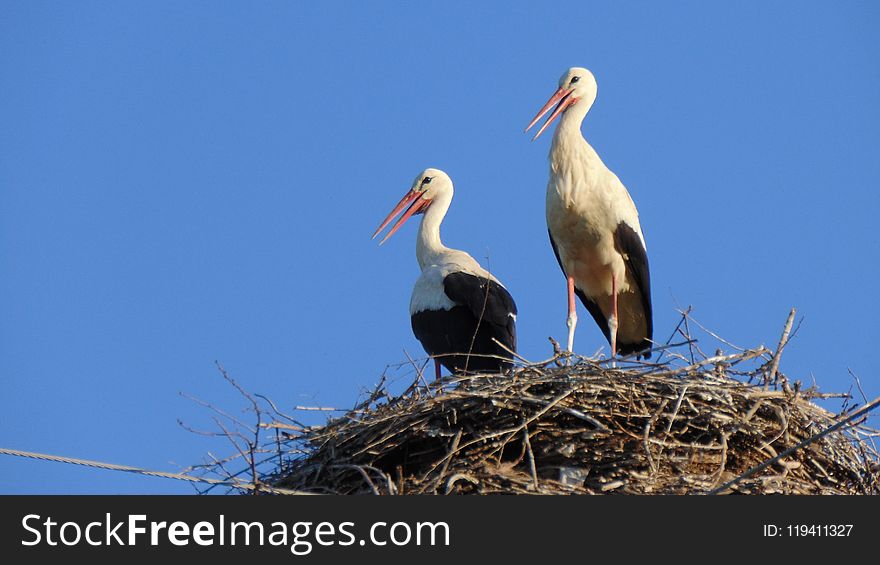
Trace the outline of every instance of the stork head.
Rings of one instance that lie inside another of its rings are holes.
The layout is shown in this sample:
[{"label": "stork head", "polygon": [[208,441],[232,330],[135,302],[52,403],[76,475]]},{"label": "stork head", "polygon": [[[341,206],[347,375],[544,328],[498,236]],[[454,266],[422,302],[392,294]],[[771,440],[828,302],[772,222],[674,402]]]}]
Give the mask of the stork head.
[{"label": "stork head", "polygon": [[405,209],[401,216],[381,241],[380,245],[392,236],[411,216],[424,213],[428,210],[435,200],[441,197],[450,197],[453,190],[453,185],[451,179],[444,171],[433,168],[428,168],[421,172],[414,180],[410,189],[387,216],[374,233],[372,238],[376,237],[398,214]]},{"label": "stork head", "polygon": [[595,78],[591,72],[585,68],[577,67],[571,67],[560,78],[558,88],[530,123],[525,131],[531,129],[550,109],[555,103],[557,105],[553,112],[531,140],[536,140],[553,121],[569,108],[578,105],[584,115],[595,100],[597,93],[597,84]]}]

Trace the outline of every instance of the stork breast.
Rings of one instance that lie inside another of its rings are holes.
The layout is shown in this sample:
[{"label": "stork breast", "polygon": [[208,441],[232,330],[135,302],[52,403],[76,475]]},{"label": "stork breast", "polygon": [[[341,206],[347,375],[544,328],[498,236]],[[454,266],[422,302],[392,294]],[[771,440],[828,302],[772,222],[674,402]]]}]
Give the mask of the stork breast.
[{"label": "stork breast", "polygon": [[601,220],[593,213],[570,206],[548,207],[548,223],[566,273],[574,278],[577,286],[589,296],[596,297],[604,295],[610,296],[612,291],[612,274],[616,275],[620,292],[628,290],[629,285],[625,278],[625,263],[614,247],[612,232],[602,229]]}]

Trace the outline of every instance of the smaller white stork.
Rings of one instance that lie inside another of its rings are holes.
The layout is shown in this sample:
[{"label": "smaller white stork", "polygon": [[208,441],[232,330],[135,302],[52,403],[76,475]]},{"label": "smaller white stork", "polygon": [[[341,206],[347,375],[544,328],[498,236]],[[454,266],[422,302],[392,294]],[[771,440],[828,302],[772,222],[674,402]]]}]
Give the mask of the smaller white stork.
[{"label": "smaller white stork", "polygon": [[416,255],[422,272],[414,287],[410,303],[410,313],[413,332],[428,354],[434,359],[436,376],[439,380],[441,363],[452,373],[473,372],[503,372],[512,367],[511,351],[516,351],[516,306],[512,297],[503,285],[466,252],[445,247],[440,239],[440,226],[452,201],[454,185],[446,172],[429,167],[418,175],[409,190],[372,235],[374,239],[400,212],[405,211],[379,244],[385,243],[413,214],[424,214],[417,236]]},{"label": "smaller white stork", "polygon": [[572,351],[577,318],[575,300],[577,294],[611,345],[611,355],[636,353],[649,358],[653,329],[648,257],[636,207],[629,193],[616,175],[606,167],[598,155],[581,134],[581,124],[596,99],[597,83],[592,73],[584,68],[572,67],[561,76],[556,91],[527,127],[526,132],[557,103],[556,108],[532,139],[536,139],[556,118],[561,116],[553,138],[549,156],[550,174],[546,195],[546,215],[551,244],[567,281],[568,291],[568,350]]}]

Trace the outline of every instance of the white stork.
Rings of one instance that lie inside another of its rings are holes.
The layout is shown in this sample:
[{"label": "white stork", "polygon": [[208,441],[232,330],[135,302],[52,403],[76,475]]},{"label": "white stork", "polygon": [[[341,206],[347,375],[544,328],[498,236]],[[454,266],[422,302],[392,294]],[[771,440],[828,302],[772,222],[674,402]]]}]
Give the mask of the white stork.
[{"label": "white stork", "polygon": [[534,136],[533,141],[557,118],[561,116],[553,138],[549,156],[550,174],[546,195],[546,216],[552,248],[567,280],[568,296],[568,350],[572,351],[577,317],[574,295],[577,294],[610,343],[612,356],[635,353],[650,358],[653,327],[648,257],[636,207],[629,193],[615,174],[606,167],[596,152],[582,136],[580,129],[583,120],[596,99],[597,83],[592,73],[585,68],[573,67],[561,76],[557,90],[527,127],[526,132],[557,103],[555,110]]},{"label": "white stork", "polygon": [[439,380],[441,364],[453,373],[470,372],[504,372],[512,366],[511,352],[516,350],[516,306],[512,297],[501,283],[466,252],[445,247],[440,239],[440,227],[453,198],[453,185],[449,176],[441,170],[428,168],[416,177],[410,189],[373,234],[373,239],[405,208],[404,212],[380,243],[385,243],[413,214],[424,214],[417,236],[416,255],[422,273],[414,287],[410,303],[410,313],[413,332],[429,355],[434,358],[436,375]]}]

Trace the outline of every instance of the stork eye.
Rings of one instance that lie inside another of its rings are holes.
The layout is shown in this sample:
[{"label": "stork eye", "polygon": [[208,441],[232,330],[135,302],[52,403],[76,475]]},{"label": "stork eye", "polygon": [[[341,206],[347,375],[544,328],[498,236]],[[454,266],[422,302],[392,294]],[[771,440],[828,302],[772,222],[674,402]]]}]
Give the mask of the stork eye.
[{"label": "stork eye", "polygon": [[571,79],[570,83],[573,84],[579,81],[580,77],[579,76],[575,76]]},{"label": "stork eye", "polygon": [[423,179],[421,184],[424,185],[430,184],[433,179],[433,177],[427,177],[427,176]]}]

